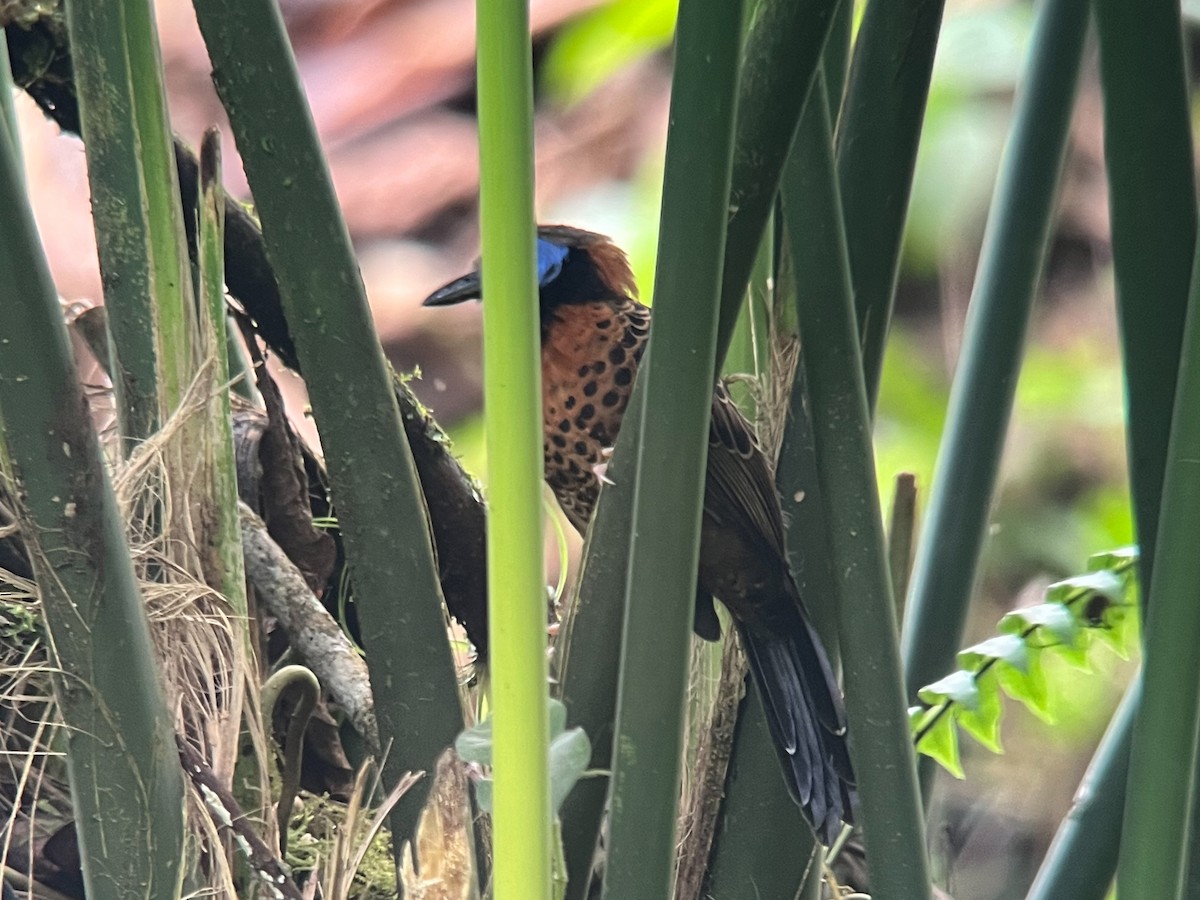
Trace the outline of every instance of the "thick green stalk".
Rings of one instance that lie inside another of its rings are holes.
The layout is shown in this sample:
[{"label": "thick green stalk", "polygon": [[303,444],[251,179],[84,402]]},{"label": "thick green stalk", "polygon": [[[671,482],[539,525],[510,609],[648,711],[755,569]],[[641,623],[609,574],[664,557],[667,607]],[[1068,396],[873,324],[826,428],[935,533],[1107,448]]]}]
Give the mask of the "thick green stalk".
[{"label": "thick green stalk", "polygon": [[680,10],[666,159],[653,337],[640,376],[646,394],[641,422],[616,728],[608,854],[604,893],[606,898],[669,897],[672,891],[688,658],[696,590],[699,539],[716,348],[717,316],[728,204],[742,11],[740,2],[712,4],[701,0],[684,0]]},{"label": "thick green stalk", "polygon": [[754,884],[753,896],[759,900],[794,900],[815,848],[813,834],[781,783],[780,766],[757,691],[750,684],[740,706],[734,733],[730,767],[706,880],[700,896],[708,900],[745,900],[748,885]]},{"label": "thick green stalk", "polygon": [[837,136],[837,168],[845,218],[846,235],[869,402],[874,408],[889,324],[914,168],[943,8],[945,0],[869,0],[856,38]]},{"label": "thick green stalk", "polygon": [[1118,857],[1133,728],[1142,696],[1142,680],[1140,671],[1127,690],[1076,792],[1071,808],[1058,830],[1025,900],[1103,900],[1109,893]]},{"label": "thick green stalk", "polygon": [[62,315],[10,143],[0,142],[0,272],[0,303],[6,311],[4,339],[0,341],[0,409],[6,422],[21,424],[4,430],[8,460],[15,477],[14,494],[22,497],[21,524],[33,561],[56,667],[55,689],[66,730],[67,763],[88,896],[97,900],[129,897],[133,885],[139,897],[172,900],[180,895],[184,864],[183,785],[160,675],[119,512],[75,368]]},{"label": "thick green stalk", "polygon": [[493,872],[496,900],[550,898],[551,811],[549,794],[546,638],[542,524],[542,424],[539,317],[534,262],[532,83],[527,0],[479,0],[477,7],[479,121],[483,266],[485,395],[488,462],[488,582],[493,728],[494,807]]},{"label": "thick green stalk", "polygon": [[[798,276],[798,322],[805,345],[816,462],[831,543],[831,559],[835,575],[850,742],[859,788],[859,815],[871,861],[873,897],[877,900],[919,900],[930,896],[921,805],[900,673],[896,625],[872,452],[870,422],[853,306],[832,150],[826,91],[812,95],[819,104],[818,128],[802,128],[784,178],[784,207],[797,273],[828,265],[841,275],[829,278],[830,293],[817,294]],[[825,221],[824,231],[813,228],[811,221]],[[810,222],[799,215],[805,205]]]},{"label": "thick green stalk", "polygon": [[13,83],[7,41],[0,32],[0,135],[9,140],[13,147],[13,157],[19,171],[22,171],[22,159],[14,99],[16,89]]},{"label": "thick green stalk", "polygon": [[190,379],[189,337],[194,320],[190,274],[153,12],[149,0],[70,0],[66,6],[97,240],[108,316],[116,355],[114,379],[123,434],[132,439],[144,439],[175,409]]},{"label": "thick green stalk", "polygon": [[[624,609],[620,601],[628,578],[637,431],[633,423],[640,422],[644,388],[638,379],[626,413],[627,426],[621,429],[606,475],[612,483],[603,489],[588,534],[576,591],[558,639],[560,696],[568,710],[568,725],[582,728],[592,741],[593,753],[589,769],[599,772],[610,771]],[[605,809],[609,778],[597,775],[579,780],[560,808],[561,830],[568,873],[567,900],[584,900],[588,895],[588,884]]]},{"label": "thick green stalk", "polygon": [[[228,600],[234,613],[242,617],[248,616],[238,503],[237,476],[228,385],[230,381],[224,284],[224,193],[221,176],[220,135],[216,129],[211,129],[204,135],[201,158],[197,253],[201,307],[200,326],[203,357],[212,361],[213,370],[209,382],[213,392],[208,419],[206,441],[210,444],[212,489],[204,495],[214,508],[214,584]],[[247,634],[246,647],[251,646]]]},{"label": "thick green stalk", "polygon": [[[433,771],[437,758],[461,729],[463,719],[423,501],[382,351],[374,331],[361,279],[307,105],[280,14],[273,0],[195,0],[198,20],[213,62],[215,83],[230,119],[262,223],[266,250],[279,282],[280,292],[320,433],[340,527],[349,559],[383,744],[388,747],[384,768],[388,784],[395,784],[407,771]],[[426,778],[400,800],[392,817],[396,849],[412,835],[430,783]]]},{"label": "thick green stalk", "polygon": [[[786,539],[789,558],[802,597],[834,665],[839,656],[837,595],[830,554],[830,539],[816,463],[805,370],[806,349],[802,339],[776,469],[776,482],[787,527]],[[804,285],[804,290],[814,296],[836,296],[842,290],[844,273],[818,253],[808,253],[803,257],[792,259],[796,277],[776,288],[795,308],[797,281]],[[827,209],[800,198],[789,227],[802,229],[793,244],[812,250],[828,246],[830,223]],[[818,141],[826,128],[820,118],[820,103],[807,104],[799,126],[804,142]],[[823,73],[819,73],[818,88],[831,97]]]},{"label": "thick green stalk", "polygon": [[827,93],[835,140],[846,87],[853,34],[854,3],[844,2],[838,5],[824,50],[821,67]]},{"label": "thick green stalk", "polygon": [[[214,126],[204,134],[200,156],[200,191],[195,207],[197,214],[197,333],[193,342],[196,349],[195,366],[206,373],[207,414],[188,426],[195,430],[198,446],[186,448],[186,452],[203,451],[203,487],[193,495],[191,517],[196,530],[205,578],[228,602],[239,637],[234,646],[233,671],[237,674],[229,688],[229,719],[226,725],[230,739],[218,744],[225,756],[212,760],[213,767],[223,778],[232,775],[242,787],[243,798],[254,791],[256,762],[254,755],[241,756],[236,736],[240,731],[245,700],[246,672],[258,673],[246,588],[246,578],[238,504],[239,500],[230,393],[224,253],[225,198],[222,181],[219,131]],[[253,800],[257,806],[267,799],[265,790]]]},{"label": "thick green stalk", "polygon": [[962,352],[953,384],[945,430],[923,530],[915,558],[902,638],[906,692],[912,702],[920,688],[950,672],[960,644],[979,556],[984,540],[1021,360],[1030,309],[1041,272],[1073,108],[1089,6],[1087,0],[1045,0],[1031,42],[1027,72],[1017,96],[1014,120],[996,186],[967,321]]},{"label": "thick green stalk", "polygon": [[1127,795],[1118,869],[1118,888],[1122,900],[1145,900],[1180,897],[1188,860],[1193,776],[1195,771],[1200,704],[1200,554],[1195,552],[1200,539],[1200,276],[1200,254],[1194,266],[1166,465],[1148,618],[1145,628],[1143,669],[1144,691],[1133,734]]},{"label": "thick green stalk", "polygon": [[840,0],[761,0],[752,17],[739,78],[738,112],[718,336],[718,362],[725,354],[741,307],[750,273],[778,190],[782,169],[791,147],[804,103],[809,93]]},{"label": "thick green stalk", "polygon": [[1130,4],[1117,0],[1095,0],[1104,101],[1105,153],[1109,185],[1115,282],[1125,368],[1127,404],[1127,446],[1144,603],[1150,598],[1161,495],[1197,224],[1193,154],[1179,8],[1169,0]]}]

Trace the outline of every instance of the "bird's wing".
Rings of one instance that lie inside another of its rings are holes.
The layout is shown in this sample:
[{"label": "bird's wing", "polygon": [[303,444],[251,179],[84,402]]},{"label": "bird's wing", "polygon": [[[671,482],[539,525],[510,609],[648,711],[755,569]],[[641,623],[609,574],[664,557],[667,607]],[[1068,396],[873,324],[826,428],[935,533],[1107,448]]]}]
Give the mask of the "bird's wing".
[{"label": "bird's wing", "polygon": [[710,428],[704,512],[716,521],[747,536],[759,535],[783,558],[784,550],[784,532],[778,499],[770,466],[755,437],[751,427],[722,384],[718,383],[715,389]]}]

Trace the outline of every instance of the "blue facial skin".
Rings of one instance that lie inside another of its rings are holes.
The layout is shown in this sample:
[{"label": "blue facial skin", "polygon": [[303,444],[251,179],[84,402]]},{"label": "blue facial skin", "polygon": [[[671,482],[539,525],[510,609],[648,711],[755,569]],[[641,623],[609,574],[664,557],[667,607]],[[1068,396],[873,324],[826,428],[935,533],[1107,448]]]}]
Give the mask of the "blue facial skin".
[{"label": "blue facial skin", "polygon": [[544,286],[553,281],[560,273],[568,253],[568,249],[539,238],[537,242],[537,265],[539,286]]}]

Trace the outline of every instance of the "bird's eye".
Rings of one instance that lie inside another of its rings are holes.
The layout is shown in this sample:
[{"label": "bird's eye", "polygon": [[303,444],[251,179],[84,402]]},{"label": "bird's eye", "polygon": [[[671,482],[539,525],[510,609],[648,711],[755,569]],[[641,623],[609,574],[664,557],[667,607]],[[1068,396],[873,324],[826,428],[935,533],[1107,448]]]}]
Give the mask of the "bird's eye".
[{"label": "bird's eye", "polygon": [[537,239],[537,265],[539,286],[544,286],[550,283],[560,274],[567,255],[568,249],[541,239]]}]

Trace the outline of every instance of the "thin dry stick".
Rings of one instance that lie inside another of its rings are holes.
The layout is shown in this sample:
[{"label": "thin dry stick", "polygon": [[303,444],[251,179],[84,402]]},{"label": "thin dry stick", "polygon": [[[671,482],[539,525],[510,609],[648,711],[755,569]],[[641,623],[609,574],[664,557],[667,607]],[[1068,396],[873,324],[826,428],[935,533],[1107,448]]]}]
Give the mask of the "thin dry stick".
[{"label": "thin dry stick", "polygon": [[278,619],[298,657],[317,677],[322,685],[346,712],[352,725],[378,758],[380,745],[367,667],[348,639],[309,588],[302,574],[270,536],[264,522],[243,502],[240,506],[243,548],[247,575],[264,607]]}]

